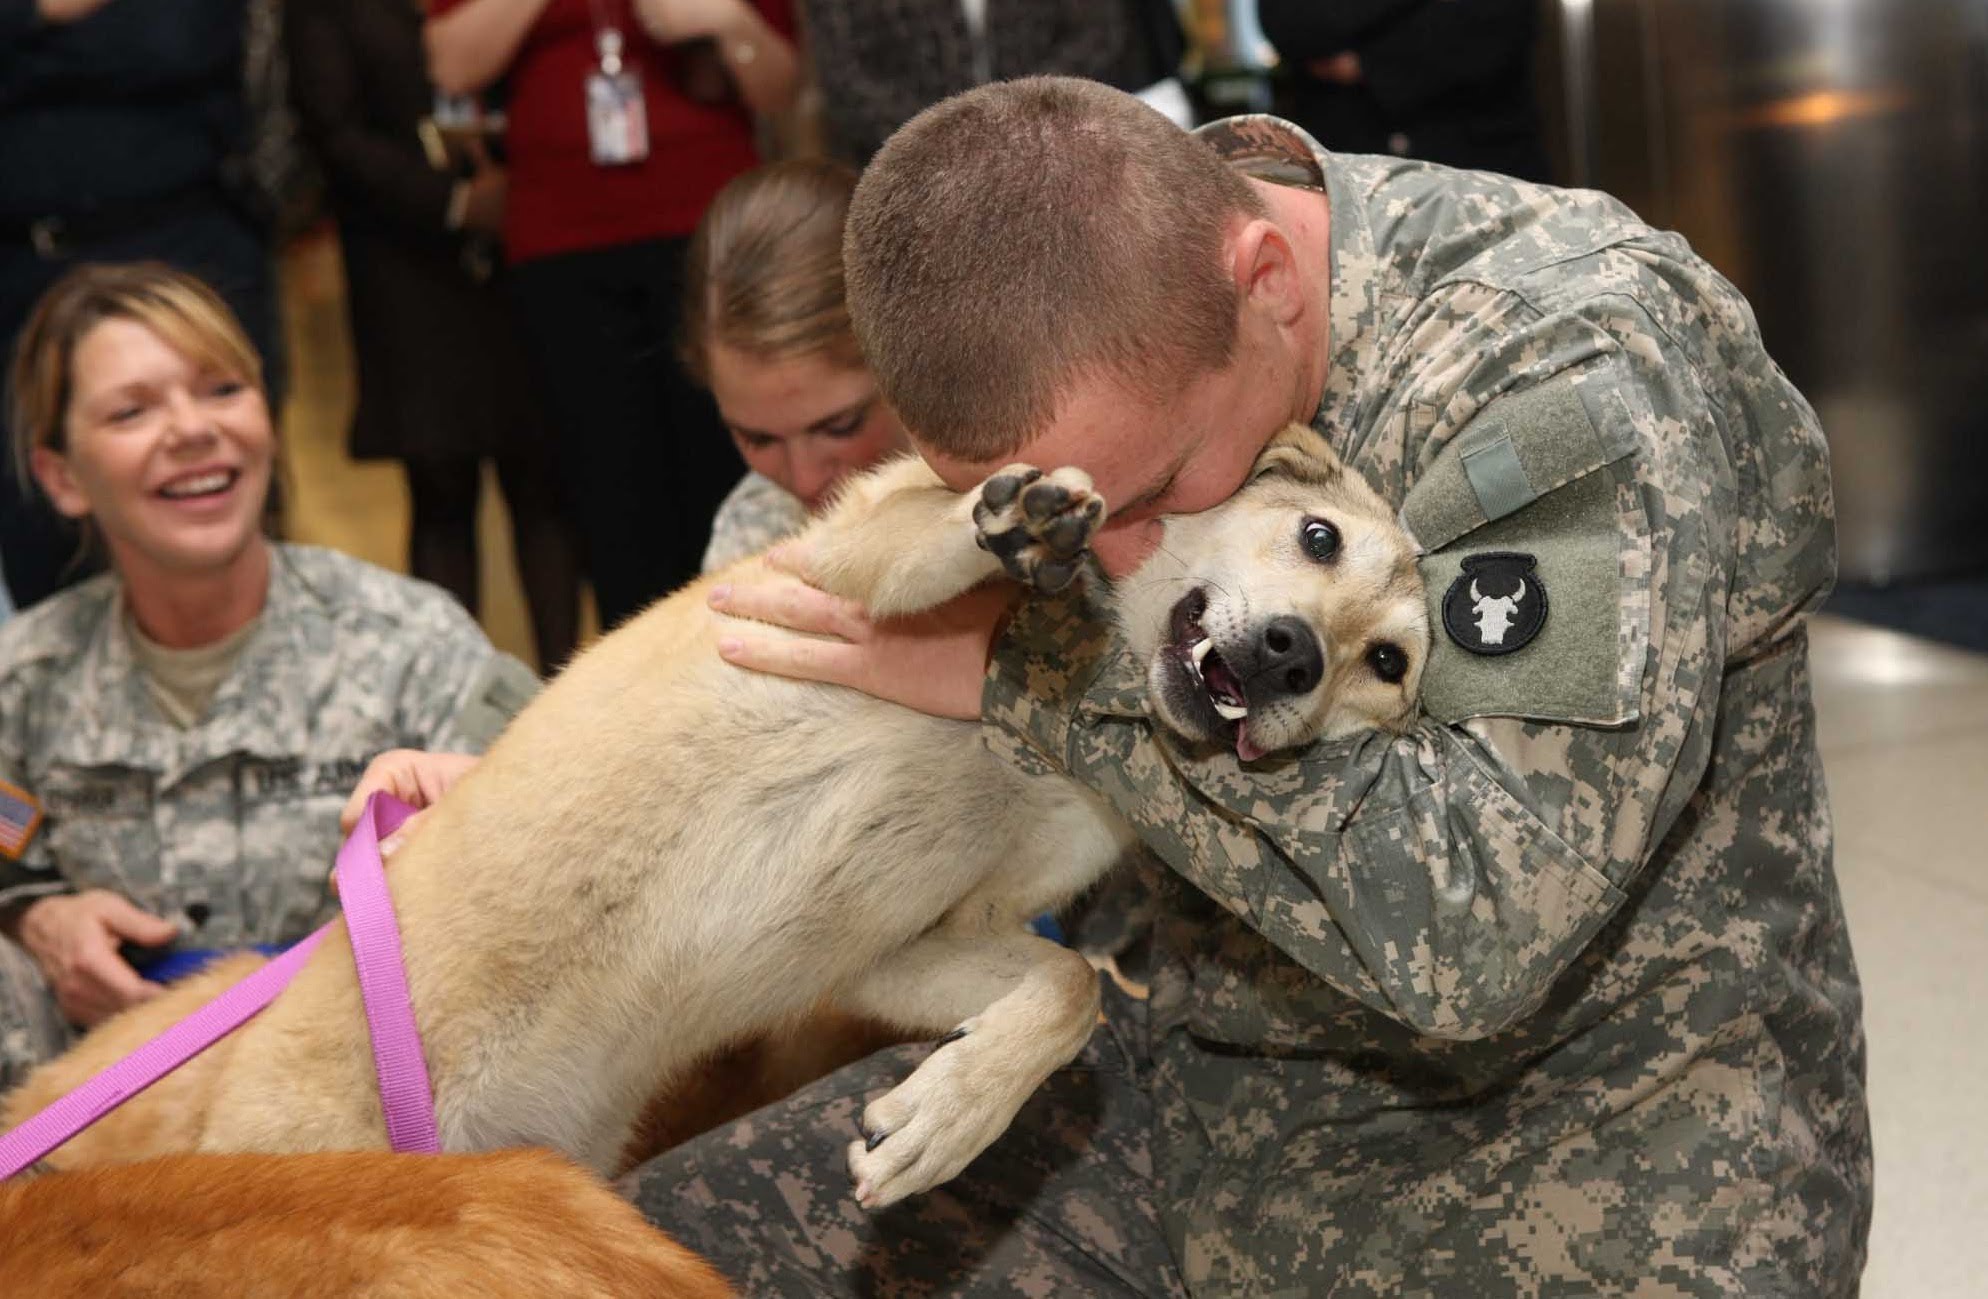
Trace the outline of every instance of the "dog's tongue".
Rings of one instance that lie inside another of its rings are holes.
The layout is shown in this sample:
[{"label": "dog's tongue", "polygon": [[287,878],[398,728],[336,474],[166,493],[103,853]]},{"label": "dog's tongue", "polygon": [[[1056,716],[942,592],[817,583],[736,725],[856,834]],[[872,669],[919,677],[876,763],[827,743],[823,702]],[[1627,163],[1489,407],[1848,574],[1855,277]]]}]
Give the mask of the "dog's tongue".
[{"label": "dog's tongue", "polygon": [[1247,722],[1242,722],[1237,725],[1235,748],[1240,761],[1249,762],[1261,757],[1267,752],[1252,741],[1249,736]]}]

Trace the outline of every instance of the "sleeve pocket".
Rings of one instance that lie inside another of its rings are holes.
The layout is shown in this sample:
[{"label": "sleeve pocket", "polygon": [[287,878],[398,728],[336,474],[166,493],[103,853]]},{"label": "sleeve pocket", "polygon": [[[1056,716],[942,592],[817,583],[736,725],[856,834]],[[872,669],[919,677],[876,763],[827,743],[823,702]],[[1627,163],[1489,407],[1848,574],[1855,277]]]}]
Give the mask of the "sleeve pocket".
[{"label": "sleeve pocket", "polygon": [[[1422,686],[1423,709],[1435,720],[1450,725],[1473,717],[1506,716],[1559,724],[1619,726],[1638,719],[1640,683],[1648,647],[1650,539],[1625,442],[1603,434],[1626,418],[1616,394],[1564,378],[1537,390],[1495,401],[1440,454],[1403,503],[1402,518],[1424,550],[1420,561],[1434,635]],[[1485,641],[1504,632],[1478,600],[1466,561],[1496,555],[1529,558],[1545,618],[1519,647]]]}]

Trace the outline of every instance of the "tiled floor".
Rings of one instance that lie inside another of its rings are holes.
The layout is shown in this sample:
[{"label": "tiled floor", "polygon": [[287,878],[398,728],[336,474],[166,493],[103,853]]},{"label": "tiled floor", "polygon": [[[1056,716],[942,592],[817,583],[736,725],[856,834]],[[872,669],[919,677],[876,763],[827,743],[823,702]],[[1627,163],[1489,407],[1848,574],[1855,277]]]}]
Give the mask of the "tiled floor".
[{"label": "tiled floor", "polygon": [[1821,620],[1814,629],[1813,648],[1823,755],[1837,824],[1838,870],[1865,992],[1878,1193],[1864,1293],[1877,1299],[1968,1299],[1988,1291],[1988,1029],[1972,1015],[1988,1006],[1988,659],[1856,623]]},{"label": "tiled floor", "polygon": [[[1988,1020],[1973,1022],[1974,1010],[1988,1011],[1988,660],[1853,623],[1823,619],[1814,628],[1814,656],[1823,747],[1838,822],[1839,870],[1865,990],[1879,1191],[1865,1294],[1876,1299],[1967,1299],[1988,1293]],[[293,533],[390,566],[399,566],[406,524],[406,498],[395,468],[350,463],[342,451],[349,360],[338,303],[336,254],[320,243],[291,257],[287,319],[299,352],[286,428],[294,491]],[[498,643],[528,659],[528,636],[495,490],[487,492],[483,522],[485,623]]]}]

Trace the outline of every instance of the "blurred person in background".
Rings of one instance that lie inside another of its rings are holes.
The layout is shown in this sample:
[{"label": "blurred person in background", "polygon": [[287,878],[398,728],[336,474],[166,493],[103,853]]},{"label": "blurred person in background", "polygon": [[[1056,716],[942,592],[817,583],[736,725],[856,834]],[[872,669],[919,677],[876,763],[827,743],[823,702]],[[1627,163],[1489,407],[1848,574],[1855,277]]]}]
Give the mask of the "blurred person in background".
[{"label": "blurred person in background", "polygon": [[446,94],[476,94],[502,78],[508,90],[510,188],[504,226],[511,295],[542,379],[603,628],[609,628],[697,573],[713,515],[737,474],[710,398],[670,358],[678,340],[685,244],[711,199],[727,181],[756,164],[755,115],[779,114],[792,103],[801,77],[785,0],[439,0],[426,27],[431,75]]},{"label": "blurred person in background", "polygon": [[47,600],[0,626],[0,1056],[0,1091],[66,1046],[71,1034],[157,992],[147,975],[216,949],[294,943],[334,912],[327,871],[340,840],[339,809],[374,757],[398,747],[479,753],[538,687],[530,669],[497,651],[447,593],[327,550],[271,542],[262,530],[277,445],[255,350],[227,307],[199,281],[157,263],[81,266],[51,288],[24,327],[12,368],[15,460],[106,555],[109,571]]},{"label": "blurred person in background", "polygon": [[397,458],[402,462],[412,504],[408,565],[415,576],[450,590],[474,615],[478,608],[477,514],[483,459],[494,459],[511,521],[514,551],[529,606],[539,663],[550,672],[570,656],[578,635],[579,548],[560,484],[555,446],[497,280],[495,240],[501,235],[507,178],[474,132],[446,138],[437,127],[421,36],[422,13],[413,0],[289,0],[285,24],[293,96],[308,140],[326,173],[340,234],[359,386],[349,448],[355,459]]},{"label": "blurred person in background", "polygon": [[1538,116],[1534,78],[1537,6],[1530,0],[1258,0],[1259,23],[1290,72],[1280,112],[1334,151],[1396,155],[1543,182],[1551,179]]},{"label": "blurred person in background", "polygon": [[829,160],[795,160],[767,165],[734,179],[718,194],[691,241],[686,263],[683,358],[691,373],[711,390],[728,434],[749,468],[715,518],[702,567],[711,572],[797,531],[846,478],[909,446],[902,425],[880,394],[856,343],[847,310],[842,269],[843,226],[857,177],[853,169]]},{"label": "blurred person in background", "polygon": [[1131,92],[1142,91],[1177,75],[1184,43],[1172,0],[802,0],[810,53],[831,151],[860,168],[891,133],[921,110],[949,96],[987,82],[1035,74],[1064,74],[1100,81]]},{"label": "blurred person in background", "polygon": [[[244,60],[245,0],[179,0],[171,5],[121,0],[0,0],[0,354],[10,347],[36,299],[69,268],[83,261],[157,259],[200,275],[227,299],[273,378],[281,373],[279,326],[267,238],[238,183],[234,159],[247,140]],[[14,598],[24,609],[89,570],[71,567],[76,535],[41,503],[12,466],[0,466],[0,546]]]}]

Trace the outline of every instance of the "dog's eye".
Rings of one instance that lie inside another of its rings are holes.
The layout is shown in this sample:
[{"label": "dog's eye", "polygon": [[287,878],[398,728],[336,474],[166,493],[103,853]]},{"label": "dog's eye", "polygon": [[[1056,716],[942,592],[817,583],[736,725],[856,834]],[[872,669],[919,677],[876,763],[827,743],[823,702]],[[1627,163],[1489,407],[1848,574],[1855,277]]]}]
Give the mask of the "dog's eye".
[{"label": "dog's eye", "polygon": [[1340,548],[1341,541],[1339,532],[1331,523],[1318,519],[1308,519],[1301,527],[1301,544],[1308,555],[1315,560],[1326,561],[1334,557]]},{"label": "dog's eye", "polygon": [[1367,656],[1367,662],[1377,676],[1387,683],[1399,683],[1404,679],[1408,666],[1407,656],[1400,647],[1390,642],[1383,642],[1370,647]]}]

